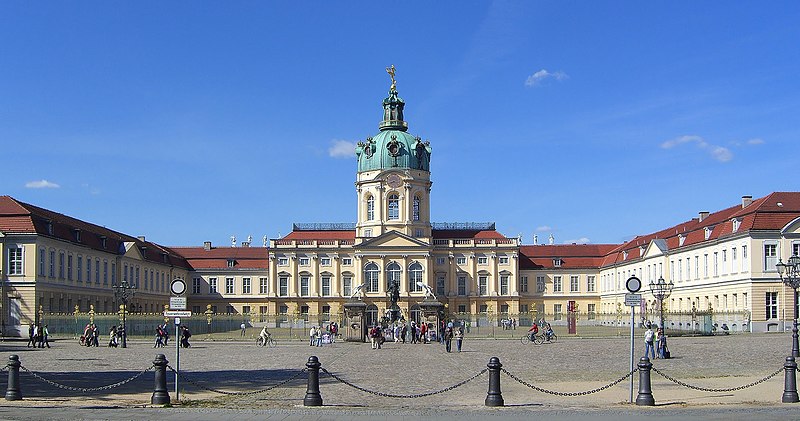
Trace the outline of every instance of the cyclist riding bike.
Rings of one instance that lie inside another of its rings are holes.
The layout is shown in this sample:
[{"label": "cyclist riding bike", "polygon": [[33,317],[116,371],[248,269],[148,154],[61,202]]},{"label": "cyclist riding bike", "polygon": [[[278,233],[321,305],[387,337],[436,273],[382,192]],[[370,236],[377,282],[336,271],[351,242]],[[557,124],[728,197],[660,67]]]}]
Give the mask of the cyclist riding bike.
[{"label": "cyclist riding bike", "polygon": [[264,327],[263,327],[259,335],[260,339],[265,345],[271,336],[271,333],[267,330],[266,326]]},{"label": "cyclist riding bike", "polygon": [[532,326],[531,327],[528,332],[528,336],[531,341],[534,341],[535,336],[539,333],[539,328],[536,322],[534,321]]},{"label": "cyclist riding bike", "polygon": [[554,333],[549,323],[548,322],[545,326],[545,338],[548,342],[549,341],[551,340]]}]

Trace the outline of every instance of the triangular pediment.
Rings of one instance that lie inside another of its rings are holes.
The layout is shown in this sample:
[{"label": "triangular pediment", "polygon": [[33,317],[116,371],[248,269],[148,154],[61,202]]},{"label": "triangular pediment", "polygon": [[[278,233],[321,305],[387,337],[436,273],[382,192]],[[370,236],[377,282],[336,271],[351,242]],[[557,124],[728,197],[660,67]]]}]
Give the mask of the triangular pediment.
[{"label": "triangular pediment", "polygon": [[417,248],[423,247],[430,249],[431,245],[418,239],[408,236],[396,231],[390,231],[377,237],[372,238],[359,244],[356,248],[364,250],[381,248],[386,249],[394,249]]},{"label": "triangular pediment", "polygon": [[668,248],[665,239],[653,239],[648,245],[643,255],[643,258],[647,258],[661,256],[665,254],[668,250]]},{"label": "triangular pediment", "polygon": [[124,242],[124,256],[130,258],[138,260],[144,260],[141,251],[135,242]]}]

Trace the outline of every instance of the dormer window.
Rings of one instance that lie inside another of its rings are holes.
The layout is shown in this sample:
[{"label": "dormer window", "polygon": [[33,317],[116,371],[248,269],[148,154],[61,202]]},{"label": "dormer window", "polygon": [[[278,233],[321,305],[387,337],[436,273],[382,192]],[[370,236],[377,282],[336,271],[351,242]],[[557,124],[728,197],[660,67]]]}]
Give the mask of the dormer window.
[{"label": "dormer window", "polygon": [[74,237],[76,242],[81,242],[81,230],[79,229],[73,229]]},{"label": "dormer window", "polygon": [[741,224],[741,220],[739,219],[733,219],[732,222],[732,232],[737,232]]},{"label": "dormer window", "polygon": [[162,259],[163,263],[167,263],[168,261],[168,257],[167,253],[162,253]]},{"label": "dormer window", "polygon": [[561,258],[554,258],[553,261],[553,266],[556,267],[561,267],[563,262]]},{"label": "dormer window", "polygon": [[710,237],[713,230],[713,228],[711,227],[705,227],[704,230],[704,236],[705,240],[708,240]]},{"label": "dormer window", "polygon": [[229,268],[233,268],[235,265],[235,260],[233,259],[228,259],[227,262],[227,267]]},{"label": "dormer window", "polygon": [[54,230],[52,221],[48,220],[47,223],[47,227],[46,227],[48,235],[53,235]]},{"label": "dormer window", "polygon": [[107,247],[107,237],[105,236],[100,236],[101,247],[104,249],[108,248]]},{"label": "dormer window", "polygon": [[628,252],[627,251],[623,251],[623,260],[627,260],[628,256]]},{"label": "dormer window", "polygon": [[146,258],[147,247],[146,246],[143,246],[139,248],[141,252],[142,258]]},{"label": "dormer window", "polygon": [[684,234],[680,234],[679,237],[679,246],[683,246],[685,242],[686,238],[686,235]]}]

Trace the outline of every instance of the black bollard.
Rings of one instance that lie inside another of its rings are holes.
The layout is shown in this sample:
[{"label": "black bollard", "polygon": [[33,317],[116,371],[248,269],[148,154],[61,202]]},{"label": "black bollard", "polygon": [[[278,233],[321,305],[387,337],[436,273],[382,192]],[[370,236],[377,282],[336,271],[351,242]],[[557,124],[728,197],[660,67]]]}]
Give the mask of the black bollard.
[{"label": "black bollard", "polygon": [[304,406],[322,406],[323,402],[319,388],[319,372],[321,364],[316,356],[310,356],[306,365],[308,371],[307,390],[303,402]]},{"label": "black bollard", "polygon": [[639,389],[636,401],[636,405],[643,406],[654,406],[655,402],[651,388],[651,372],[652,364],[646,356],[641,358],[638,364],[639,372]]},{"label": "black bollard", "polygon": [[155,367],[155,372],[154,391],[151,398],[151,404],[158,405],[165,405],[170,403],[170,396],[167,389],[167,377],[166,370],[168,362],[164,354],[157,354],[153,363]]},{"label": "black bollard", "polygon": [[788,356],[784,365],[785,373],[785,380],[784,391],[782,397],[782,403],[796,403],[800,401],[798,396],[796,378],[797,364],[793,356]]},{"label": "black bollard", "polygon": [[19,369],[21,365],[18,355],[10,355],[7,365],[8,373],[8,383],[5,398],[7,401],[19,400],[23,399],[20,388],[19,377]]},{"label": "black bollard", "polygon": [[502,365],[498,357],[491,357],[487,365],[489,373],[489,386],[487,396],[485,400],[485,406],[495,407],[504,406],[504,401],[501,390],[500,377],[500,371]]}]

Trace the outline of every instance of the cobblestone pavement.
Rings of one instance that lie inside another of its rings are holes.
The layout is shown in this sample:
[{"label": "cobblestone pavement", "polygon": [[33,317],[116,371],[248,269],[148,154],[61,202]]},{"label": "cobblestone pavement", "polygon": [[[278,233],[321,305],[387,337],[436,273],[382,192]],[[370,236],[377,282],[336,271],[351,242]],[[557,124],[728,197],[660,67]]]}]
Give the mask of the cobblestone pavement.
[{"label": "cobblestone pavement", "polygon": [[[419,345],[386,343],[381,350],[371,350],[369,344],[337,343],[320,347],[309,347],[305,341],[280,342],[277,348],[257,348],[252,341],[206,342],[199,337],[190,349],[181,350],[181,370],[186,381],[180,383],[182,411],[238,410],[301,411],[306,388],[305,374],[299,373],[311,355],[317,356],[325,369],[349,382],[376,392],[405,395],[439,391],[479,374],[493,355],[499,357],[505,369],[524,380],[543,388],[564,392],[588,391],[603,386],[629,373],[629,338],[585,339],[563,338],[556,344],[526,345],[517,340],[465,340],[462,353],[447,353],[439,343]],[[700,387],[731,388],[759,380],[781,368],[790,350],[790,336],[783,334],[755,334],[708,337],[674,337],[669,343],[674,359],[654,361],[654,366],[677,379]],[[175,344],[156,350],[146,341],[132,341],[127,349],[83,348],[73,340],[56,341],[51,349],[27,349],[24,342],[5,342],[0,345],[3,355],[17,354],[26,368],[56,382],[70,386],[95,387],[123,381],[151,366],[156,353],[163,353],[174,367],[175,363]],[[494,415],[496,408],[484,408],[488,379],[486,373],[455,389],[431,396],[406,399],[378,396],[360,391],[321,373],[321,393],[326,406],[318,419],[356,418],[372,411],[389,411],[388,415],[421,410],[444,417],[450,411]],[[56,388],[23,372],[21,376],[23,402],[3,402],[0,417],[13,418],[14,409],[28,406],[67,407],[141,407],[149,404],[154,378],[152,371],[125,385],[105,391],[82,393]],[[629,380],[589,396],[558,396],[536,392],[501,374],[505,417],[537,411],[579,410],[629,411]],[[701,408],[709,405],[734,404],[754,408],[787,408],[780,401],[783,390],[783,372],[776,377],[744,391],[715,393],[697,391],[676,385],[653,373],[653,393],[659,408]],[[297,379],[272,390],[244,396],[230,396],[203,390],[204,386],[225,391],[255,391],[299,375]],[[643,353],[641,338],[636,339],[636,359]],[[174,374],[169,374],[168,388],[174,392]],[[6,383],[6,373],[2,373],[0,381]]]}]

